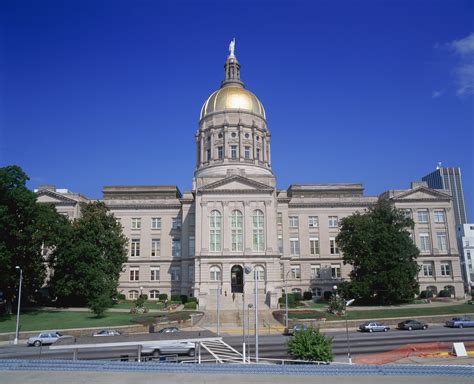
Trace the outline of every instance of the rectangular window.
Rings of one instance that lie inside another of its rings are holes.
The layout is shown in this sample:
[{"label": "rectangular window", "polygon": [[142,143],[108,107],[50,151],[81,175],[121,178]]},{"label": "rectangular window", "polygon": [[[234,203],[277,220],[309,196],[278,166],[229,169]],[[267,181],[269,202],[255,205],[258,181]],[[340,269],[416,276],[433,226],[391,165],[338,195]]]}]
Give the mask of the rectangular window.
[{"label": "rectangular window", "polygon": [[173,230],[177,230],[181,229],[181,218],[179,217],[174,217],[176,218],[172,218],[172,228]]},{"label": "rectangular window", "polygon": [[160,268],[158,267],[150,267],[150,280],[153,281],[159,281],[160,279]]},{"label": "rectangular window", "polygon": [[300,279],[301,277],[301,267],[298,265],[292,265],[291,268],[291,273],[292,279]]},{"label": "rectangular window", "polygon": [[420,251],[423,252],[430,252],[431,248],[430,245],[430,241],[429,234],[427,233],[420,233]]},{"label": "rectangular window", "polygon": [[285,279],[285,275],[284,266],[283,264],[280,264],[280,279],[283,280]]},{"label": "rectangular window", "polygon": [[193,282],[194,280],[194,268],[193,266],[189,266],[188,269],[188,280],[189,282]]},{"label": "rectangular window", "polygon": [[433,264],[431,263],[424,263],[422,267],[423,272],[423,276],[428,277],[432,277],[433,275]]},{"label": "rectangular window", "polygon": [[160,254],[160,239],[152,239],[151,248],[151,255],[152,257],[159,256]]},{"label": "rectangular window", "polygon": [[181,279],[180,273],[181,271],[180,267],[171,267],[170,269],[171,277],[171,281],[180,281]]},{"label": "rectangular window", "polygon": [[319,220],[318,216],[309,216],[308,219],[308,226],[311,228],[317,228],[319,225]]},{"label": "rectangular window", "polygon": [[330,253],[331,255],[335,255],[339,254],[338,246],[337,245],[336,241],[334,237],[330,237]]},{"label": "rectangular window", "polygon": [[190,236],[188,240],[189,256],[194,256],[195,254],[195,238],[194,236]]},{"label": "rectangular window", "polygon": [[471,260],[471,253],[468,249],[466,252],[467,259],[470,260]]},{"label": "rectangular window", "polygon": [[172,256],[175,257],[181,257],[181,244],[180,239],[173,239],[172,242]]},{"label": "rectangular window", "polygon": [[212,150],[208,149],[206,151],[207,156],[205,157],[207,157],[207,161],[210,161],[211,159],[211,151]]},{"label": "rectangular window", "polygon": [[441,268],[441,276],[451,276],[451,262],[441,262],[440,266]]},{"label": "rectangular window", "polygon": [[256,159],[259,160],[260,160],[260,148],[257,148],[256,151]]},{"label": "rectangular window", "polygon": [[444,223],[445,221],[445,212],[442,210],[435,210],[434,213],[434,218],[436,223]]},{"label": "rectangular window", "polygon": [[298,216],[289,216],[289,227],[296,228],[299,226],[299,220]]},{"label": "rectangular window", "polygon": [[217,149],[217,158],[220,160],[224,159],[223,158],[223,148],[222,146],[218,146]]},{"label": "rectangular window", "polygon": [[236,158],[237,160],[237,147],[236,145],[232,145],[231,148],[231,159],[235,160]]},{"label": "rectangular window", "polygon": [[136,257],[140,256],[140,239],[133,239],[131,240],[130,249],[130,256],[132,257]]},{"label": "rectangular window", "polygon": [[278,247],[278,250],[281,255],[283,252],[283,237],[282,235],[278,235],[278,240],[277,238],[278,245],[277,243]]},{"label": "rectangular window", "polygon": [[320,254],[319,239],[317,238],[310,238],[310,254],[313,255],[318,255]]},{"label": "rectangular window", "polygon": [[340,265],[333,264],[335,265],[331,265],[331,277],[335,279],[336,278],[341,278],[341,269]]},{"label": "rectangular window", "polygon": [[131,267],[130,270],[130,281],[138,281],[139,279],[139,267]]},{"label": "rectangular window", "polygon": [[412,213],[411,209],[404,209],[402,210],[405,218],[410,218],[411,220],[412,216]]},{"label": "rectangular window", "polygon": [[282,212],[278,212],[277,215],[277,224],[280,224],[281,226],[283,219],[283,217]]},{"label": "rectangular window", "polygon": [[337,228],[338,226],[338,217],[336,216],[329,216],[328,219],[328,226],[331,228]]},{"label": "rectangular window", "polygon": [[290,238],[290,255],[293,256],[298,256],[300,253],[299,239],[297,238]]},{"label": "rectangular window", "polygon": [[156,217],[151,219],[151,229],[161,229],[161,218]]},{"label": "rectangular window", "polygon": [[244,158],[246,159],[250,159],[250,152],[251,150],[249,146],[245,146],[244,149]]},{"label": "rectangular window", "polygon": [[141,229],[141,219],[139,218],[132,218],[131,221],[131,229],[133,230],[137,230]]},{"label": "rectangular window", "polygon": [[447,237],[446,232],[437,232],[437,238],[438,248],[439,252],[446,252],[447,250]]},{"label": "rectangular window", "polygon": [[418,210],[417,212],[418,222],[421,223],[428,223],[428,211],[426,210]]},{"label": "rectangular window", "polygon": [[193,213],[189,213],[187,217],[188,219],[188,225],[191,226],[195,226],[195,214]]},{"label": "rectangular window", "polygon": [[316,265],[311,265],[311,278],[313,279],[322,277],[320,275],[321,270],[321,266],[318,264]]}]

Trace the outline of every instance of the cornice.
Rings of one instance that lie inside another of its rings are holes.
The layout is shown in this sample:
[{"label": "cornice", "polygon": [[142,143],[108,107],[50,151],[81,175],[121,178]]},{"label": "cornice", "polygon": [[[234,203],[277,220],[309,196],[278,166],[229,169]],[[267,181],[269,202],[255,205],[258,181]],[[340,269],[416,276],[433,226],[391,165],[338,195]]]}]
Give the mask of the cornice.
[{"label": "cornice", "polygon": [[289,208],[307,208],[330,207],[368,207],[372,206],[376,204],[376,202],[336,202],[320,202],[298,203],[293,203],[289,202],[288,205]]},{"label": "cornice", "polygon": [[164,204],[118,204],[116,205],[107,205],[107,206],[110,210],[131,209],[147,209],[151,210],[154,209],[181,209],[183,205],[179,204],[166,205]]}]

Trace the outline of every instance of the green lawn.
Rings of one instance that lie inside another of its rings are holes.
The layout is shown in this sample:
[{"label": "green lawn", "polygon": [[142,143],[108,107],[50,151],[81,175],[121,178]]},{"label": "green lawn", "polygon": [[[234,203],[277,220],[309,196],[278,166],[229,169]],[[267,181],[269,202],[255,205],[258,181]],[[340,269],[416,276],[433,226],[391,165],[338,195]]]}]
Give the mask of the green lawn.
[{"label": "green lawn", "polygon": [[[105,327],[124,325],[129,325],[136,324],[131,321],[144,315],[134,315],[126,313],[107,312],[104,317],[97,318],[90,312],[54,311],[56,310],[32,310],[21,313],[20,320],[20,331],[47,330],[74,328]],[[16,315],[0,315],[0,333],[5,332],[14,332],[16,324]]]},{"label": "green lawn", "polygon": [[[367,319],[389,318],[396,317],[403,317],[424,316],[456,314],[474,314],[474,306],[467,304],[461,304],[459,305],[452,305],[444,307],[433,307],[393,309],[367,310],[359,310],[348,311],[347,316],[348,320]],[[323,311],[311,310],[296,312],[290,312],[289,318],[298,318],[302,319],[319,318],[323,317],[329,320],[338,320],[345,319],[344,315],[341,317],[333,315]]]}]

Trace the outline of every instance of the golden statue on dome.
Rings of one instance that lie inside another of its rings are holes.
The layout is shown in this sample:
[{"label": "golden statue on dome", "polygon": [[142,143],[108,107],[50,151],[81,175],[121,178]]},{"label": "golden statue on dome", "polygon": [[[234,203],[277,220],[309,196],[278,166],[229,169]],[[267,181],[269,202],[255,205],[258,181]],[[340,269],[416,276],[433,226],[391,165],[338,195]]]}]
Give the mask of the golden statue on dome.
[{"label": "golden statue on dome", "polygon": [[229,46],[229,50],[230,54],[229,57],[235,57],[234,53],[235,47],[235,38],[233,38],[230,43]]}]

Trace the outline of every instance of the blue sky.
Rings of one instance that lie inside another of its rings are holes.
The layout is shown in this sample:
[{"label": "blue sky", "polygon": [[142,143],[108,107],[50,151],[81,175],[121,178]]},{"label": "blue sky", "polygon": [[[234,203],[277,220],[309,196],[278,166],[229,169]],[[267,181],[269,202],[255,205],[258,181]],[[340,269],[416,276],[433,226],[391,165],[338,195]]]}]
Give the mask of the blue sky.
[{"label": "blue sky", "polygon": [[242,77],[247,87],[259,97],[265,106],[272,138],[272,161],[279,188],[287,188],[290,183],[327,183],[362,182],[368,195],[376,195],[388,189],[406,188],[411,182],[434,170],[439,160],[446,166],[461,166],[470,221],[474,220],[473,130],[474,126],[474,2],[450,0],[364,1],[70,1],[7,1],[0,5],[0,165],[18,164],[30,175],[32,188],[42,184],[52,184],[99,199],[103,185],[145,185],[176,184],[183,191],[190,189],[195,163],[195,133],[202,103],[221,83],[229,40],[236,38],[236,54],[242,66]]}]

